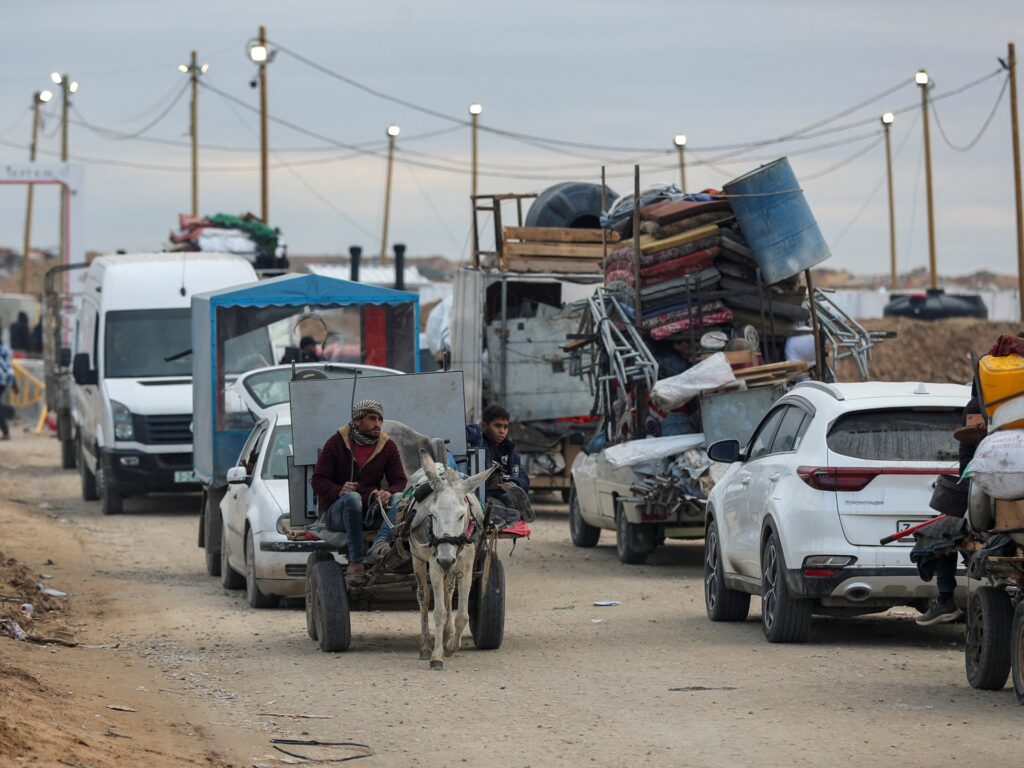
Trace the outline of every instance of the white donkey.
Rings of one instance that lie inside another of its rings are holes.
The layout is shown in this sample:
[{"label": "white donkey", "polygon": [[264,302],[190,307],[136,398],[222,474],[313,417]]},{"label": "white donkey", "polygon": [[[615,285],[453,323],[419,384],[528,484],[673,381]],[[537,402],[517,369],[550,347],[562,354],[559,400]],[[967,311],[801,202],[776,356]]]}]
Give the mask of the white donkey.
[{"label": "white donkey", "polygon": [[[483,512],[474,492],[492,474],[490,469],[463,480],[456,470],[448,469],[440,474],[432,457],[425,450],[419,450],[420,459],[431,493],[417,503],[417,510],[411,526],[409,544],[417,580],[417,598],[420,606],[421,624],[420,659],[430,659],[430,669],[443,669],[445,655],[452,655],[460,649],[462,636],[469,619],[469,597],[478,542],[482,536]],[[430,598],[428,587],[432,589],[435,638],[432,650],[429,633],[428,610]],[[453,596],[458,588],[458,615],[452,616]]]}]

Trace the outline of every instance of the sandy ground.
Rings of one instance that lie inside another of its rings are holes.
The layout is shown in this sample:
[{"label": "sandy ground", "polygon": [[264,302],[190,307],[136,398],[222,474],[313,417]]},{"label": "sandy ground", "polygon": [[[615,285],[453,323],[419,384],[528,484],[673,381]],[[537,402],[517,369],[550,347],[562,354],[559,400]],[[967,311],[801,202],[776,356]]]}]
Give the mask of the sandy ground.
[{"label": "sandy ground", "polygon": [[[855,620],[816,619],[809,644],[769,646],[760,635],[757,600],[746,624],[712,624],[705,618],[701,582],[702,543],[669,543],[643,568],[619,565],[608,533],[595,551],[572,548],[563,509],[551,507],[539,517],[532,541],[501,547],[509,584],[505,643],[499,651],[464,650],[439,673],[417,659],[418,616],[406,609],[354,613],[352,650],[325,656],[307,639],[301,606],[255,612],[205,574],[196,540],[195,498],[129,499],[124,516],[104,518],[95,504],[80,501],[77,474],[59,471],[57,441],[17,434],[11,443],[0,443],[0,521],[4,554],[55,577],[47,583],[69,592],[65,620],[86,647],[45,648],[0,638],[0,765],[282,765],[268,740],[275,735],[364,742],[377,752],[359,766],[693,766],[950,765],[982,760],[986,766],[1020,765],[1018,731],[1022,711],[1009,688],[997,693],[972,691],[963,675],[962,625],[917,628],[909,611]],[[322,715],[326,720],[270,716],[264,713]],[[621,600],[619,607],[594,607],[594,600]],[[107,709],[110,704],[137,709],[133,713]]]}]

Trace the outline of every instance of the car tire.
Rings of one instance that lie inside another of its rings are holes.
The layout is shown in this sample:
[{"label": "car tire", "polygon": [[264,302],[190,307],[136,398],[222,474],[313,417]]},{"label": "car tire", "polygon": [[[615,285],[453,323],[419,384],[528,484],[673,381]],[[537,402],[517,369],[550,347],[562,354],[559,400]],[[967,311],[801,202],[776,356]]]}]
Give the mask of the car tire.
[{"label": "car tire", "polygon": [[709,619],[714,622],[737,622],[747,620],[750,604],[750,594],[726,587],[724,576],[724,562],[721,555],[720,542],[716,521],[712,519],[706,532],[704,554],[704,587],[706,610]]},{"label": "car tire", "polygon": [[82,498],[86,501],[94,501],[98,499],[96,476],[89,468],[85,460],[84,453],[79,439],[78,444],[78,464],[80,477]]},{"label": "car tire", "polygon": [[620,501],[616,500],[616,548],[619,560],[624,564],[635,565],[640,565],[646,562],[647,558],[656,548],[656,525],[640,525],[629,522]]},{"label": "car tire", "polygon": [[309,554],[307,560],[305,574],[305,612],[307,633],[310,639],[314,641],[318,639],[314,612],[315,598],[315,579],[316,575],[315,564],[319,562],[334,562],[334,557],[328,552],[316,551]]},{"label": "car tire", "polygon": [[227,539],[227,531],[223,529],[227,527],[222,524],[221,545],[218,552],[220,565],[219,572],[221,585],[224,589],[231,590],[240,590],[246,587],[246,583],[245,576],[237,572],[230,564],[228,560],[228,550],[224,543]]},{"label": "car tire", "polygon": [[219,576],[221,572],[221,545],[222,517],[219,507],[213,504],[211,496],[208,492],[204,494],[202,517],[204,554],[207,573],[211,576]]},{"label": "car tire", "polygon": [[489,565],[486,587],[483,587],[483,574],[473,582],[469,599],[470,630],[476,647],[481,650],[494,650],[500,648],[503,641],[505,618],[505,578],[503,565],[496,552],[492,552]]},{"label": "car tire", "polygon": [[1011,639],[1011,669],[1014,692],[1018,703],[1024,704],[1024,601],[1017,603],[1012,624]]},{"label": "car tire", "polygon": [[61,448],[61,464],[63,469],[75,469],[77,461],[77,447],[75,441],[71,438],[60,438]]},{"label": "car tire", "polygon": [[601,529],[588,523],[583,519],[580,504],[574,485],[569,492],[569,524],[571,540],[576,547],[591,548],[597,545],[601,534]]},{"label": "car tire", "polygon": [[245,572],[245,585],[247,601],[250,607],[257,609],[275,608],[279,602],[279,596],[265,593],[259,588],[256,575],[255,560],[256,543],[254,534],[247,527],[244,540]]},{"label": "car tire", "polygon": [[1008,595],[1004,589],[988,586],[981,586],[971,595],[968,605],[965,639],[965,668],[968,681],[973,688],[983,690],[1000,690],[1004,687],[1011,670],[1011,631],[1017,621]]},{"label": "car tire", "polygon": [[106,479],[106,472],[101,468],[97,473],[96,478],[101,506],[101,510],[104,515],[114,515],[123,513],[123,507],[124,497],[119,493],[110,489],[109,485]]},{"label": "car tire", "polygon": [[341,652],[347,650],[351,643],[351,620],[343,570],[337,562],[322,562],[314,563],[313,574],[314,583],[313,598],[313,611],[318,645],[322,652]]},{"label": "car tire", "polygon": [[763,545],[761,559],[762,589],[762,628],[765,638],[772,643],[793,643],[806,641],[810,629],[812,610],[812,601],[799,599],[790,594],[785,576],[786,566],[780,540],[775,532],[772,532]]},{"label": "car tire", "polygon": [[569,488],[562,488],[559,492],[562,502],[566,504],[570,502],[572,491],[571,487]]}]

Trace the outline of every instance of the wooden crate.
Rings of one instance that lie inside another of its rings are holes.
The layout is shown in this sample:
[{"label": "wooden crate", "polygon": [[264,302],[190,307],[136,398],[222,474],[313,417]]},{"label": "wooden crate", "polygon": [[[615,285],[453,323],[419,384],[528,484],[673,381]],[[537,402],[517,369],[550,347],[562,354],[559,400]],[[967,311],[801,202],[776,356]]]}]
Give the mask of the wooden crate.
[{"label": "wooden crate", "polygon": [[544,227],[504,227],[502,255],[499,265],[503,271],[516,272],[548,272],[578,274],[600,274],[605,247],[602,238],[606,237],[609,244],[618,242],[619,237],[616,233],[593,229],[579,229]]}]

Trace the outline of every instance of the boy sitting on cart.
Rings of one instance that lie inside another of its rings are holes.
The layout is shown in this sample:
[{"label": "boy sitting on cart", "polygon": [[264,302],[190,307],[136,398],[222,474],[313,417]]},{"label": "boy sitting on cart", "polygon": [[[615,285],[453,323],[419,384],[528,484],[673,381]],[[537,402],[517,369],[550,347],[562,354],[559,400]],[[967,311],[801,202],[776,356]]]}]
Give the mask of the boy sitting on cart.
[{"label": "boy sitting on cart", "polygon": [[[471,424],[466,426],[467,443],[471,446],[484,449],[484,456],[480,466],[486,468],[497,462],[500,468],[487,483],[485,491],[487,502],[517,513],[519,519],[531,522],[535,516],[528,497],[530,483],[514,443],[509,437],[510,413],[498,405],[490,405],[485,408],[479,425]],[[516,520],[506,520],[510,526]],[[492,514],[497,510],[492,505]]]},{"label": "boy sitting on cart", "polygon": [[387,549],[389,536],[395,525],[398,499],[408,482],[397,445],[383,430],[383,406],[374,400],[362,400],[354,405],[350,422],[336,431],[326,442],[320,453],[311,478],[311,485],[319,500],[320,518],[310,529],[324,540],[332,541],[331,533],[346,533],[349,565],[345,576],[349,584],[358,586],[365,581],[364,531],[378,529],[377,535],[370,549],[370,555],[377,556]]}]

